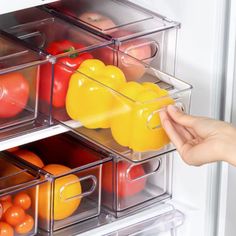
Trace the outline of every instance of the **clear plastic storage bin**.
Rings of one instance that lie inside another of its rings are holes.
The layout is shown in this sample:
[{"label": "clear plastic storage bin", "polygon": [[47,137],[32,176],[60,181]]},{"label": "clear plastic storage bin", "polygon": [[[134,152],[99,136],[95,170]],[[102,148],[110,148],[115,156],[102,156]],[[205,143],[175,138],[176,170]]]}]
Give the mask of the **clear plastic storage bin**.
[{"label": "clear plastic storage bin", "polygon": [[119,1],[113,0],[89,0],[63,0],[46,6],[48,10],[52,11],[61,17],[65,18],[78,25],[83,25],[91,32],[109,39],[113,39],[118,49],[154,67],[168,73],[173,74],[174,72],[177,31],[180,26],[179,23],[145,9],[128,1],[124,0]]},{"label": "clear plastic storage bin", "polygon": [[0,140],[37,128],[44,126],[49,124],[49,115],[50,117],[49,109],[41,111],[41,105],[38,94],[39,72],[40,66],[47,66],[50,70],[47,77],[48,80],[52,80],[52,67],[50,63],[48,63],[46,57],[41,54],[41,55],[27,47],[18,40],[13,38],[0,30]]},{"label": "clear plastic storage bin", "polygon": [[[190,85],[174,77],[152,68],[130,56],[124,53],[109,47],[105,47],[89,51],[97,60],[86,60],[79,69],[75,71],[71,77],[67,93],[66,102],[66,108],[67,118],[59,119],[60,123],[70,128],[74,132],[114,154],[122,157],[134,162],[139,162],[160,155],[167,153],[175,149],[166,134],[160,122],[159,112],[171,103],[179,106],[187,112],[189,109],[191,90]],[[132,80],[132,74],[142,74],[141,78],[135,81]],[[117,61],[116,57],[121,57],[123,61]]]},{"label": "clear plastic storage bin", "polygon": [[[22,40],[39,52],[42,52],[49,56],[54,56],[49,59],[53,65],[53,80],[48,80],[48,75],[52,70],[49,64],[41,66],[40,71],[39,98],[45,103],[44,109],[48,109],[51,104],[51,96],[53,93],[52,107],[53,113],[56,115],[60,109],[63,109],[65,104],[65,98],[69,80],[71,74],[81,63],[84,60],[93,56],[85,51],[87,50],[111,44],[111,42],[95,35],[81,28],[76,26],[38,8],[32,8],[15,13],[15,17],[18,22],[25,22],[22,24],[18,24],[9,28],[5,28],[4,30]],[[62,64],[65,64],[69,67],[65,68]],[[51,89],[51,85],[53,85],[53,90]],[[27,21],[28,19],[28,23],[24,23]]]},{"label": "clear plastic storage bin", "polygon": [[31,170],[24,165],[16,161],[10,156],[4,153],[0,153],[0,229],[1,235],[6,235],[25,236],[34,235],[37,233],[38,219],[38,186],[45,180],[35,171]]},{"label": "clear plastic storage bin", "polygon": [[[76,136],[71,133],[66,133],[45,139],[20,147],[20,150],[12,153],[32,168],[40,171],[47,178],[48,182],[40,186],[39,191],[39,227],[44,230],[51,233],[62,228],[99,215],[101,202],[101,173],[102,163],[111,160],[111,158],[107,153],[98,151],[85,142],[81,140]],[[31,156],[36,154],[40,158],[40,162],[33,157]]]},{"label": "clear plastic storage bin", "polygon": [[132,163],[120,158],[114,158],[112,162],[106,163],[103,165],[102,180],[102,205],[108,209],[111,213],[117,217],[124,216],[153,203],[154,202],[161,201],[170,197],[171,191],[170,181],[171,179],[171,161],[170,156],[164,155],[163,156],[154,158],[150,160],[138,163]]}]

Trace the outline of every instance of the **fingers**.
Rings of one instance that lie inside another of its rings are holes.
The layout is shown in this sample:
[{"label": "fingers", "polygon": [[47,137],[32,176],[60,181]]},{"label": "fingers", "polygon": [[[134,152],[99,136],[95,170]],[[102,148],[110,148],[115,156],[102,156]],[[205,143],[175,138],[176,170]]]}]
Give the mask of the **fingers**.
[{"label": "fingers", "polygon": [[160,116],[163,128],[164,128],[168,136],[171,140],[174,145],[175,145],[177,149],[181,148],[181,147],[184,143],[184,141],[182,137],[179,134],[171,122],[166,112],[165,111],[161,111],[160,114]]},{"label": "fingers", "polygon": [[202,138],[206,138],[210,136],[215,130],[215,129],[214,125],[215,121],[211,119],[202,117],[197,117],[189,115],[186,114],[182,112],[176,107],[172,105],[169,105],[167,108],[168,115],[170,116],[173,121],[182,126],[190,132],[194,137],[198,137],[199,136]]},{"label": "fingers", "polygon": [[170,105],[167,107],[167,111],[169,115],[175,122],[184,126],[186,126],[190,128],[192,128],[196,119],[195,117],[187,115],[179,110],[176,106],[172,105]]}]

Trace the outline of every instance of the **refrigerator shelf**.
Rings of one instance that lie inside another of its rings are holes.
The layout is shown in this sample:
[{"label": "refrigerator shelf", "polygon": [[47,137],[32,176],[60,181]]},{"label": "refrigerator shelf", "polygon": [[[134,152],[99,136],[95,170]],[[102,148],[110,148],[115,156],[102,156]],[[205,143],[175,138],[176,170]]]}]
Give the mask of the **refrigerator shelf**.
[{"label": "refrigerator shelf", "polygon": [[[155,231],[159,233],[162,232],[175,232],[177,228],[183,224],[185,218],[183,213],[174,208],[169,202],[161,204],[154,204],[150,207],[140,210],[128,216],[121,218],[116,218],[111,215],[105,211],[102,210],[100,216],[94,218],[69,227],[55,232],[53,235],[59,236],[70,235],[91,236],[89,235],[99,236],[104,235],[108,236],[112,236],[116,235],[123,236],[131,235],[137,233],[137,229],[141,231],[149,233]],[[50,235],[40,230],[39,235],[46,236]]]}]

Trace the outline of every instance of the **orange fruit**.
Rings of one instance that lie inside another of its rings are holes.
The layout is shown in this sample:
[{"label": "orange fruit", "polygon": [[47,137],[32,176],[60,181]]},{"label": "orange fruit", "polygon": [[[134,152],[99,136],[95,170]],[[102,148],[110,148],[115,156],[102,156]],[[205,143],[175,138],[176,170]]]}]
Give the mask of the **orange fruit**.
[{"label": "orange fruit", "polygon": [[[50,208],[54,210],[53,214],[54,220],[61,220],[66,218],[73,214],[76,210],[80,204],[81,198],[77,197],[82,191],[80,182],[78,177],[74,174],[70,174],[65,176],[56,178],[54,181],[54,186],[52,190],[50,183],[45,183],[39,187],[39,206],[38,204],[39,214],[40,218],[48,220],[50,217]],[[63,174],[71,170],[71,169],[65,166],[56,164],[50,164],[42,168],[46,171],[50,173],[55,176]],[[52,202],[54,204],[53,208],[50,204],[50,195],[53,191],[54,195],[54,198]]]},{"label": "orange fruit", "polygon": [[44,165],[43,161],[41,160],[39,156],[38,156],[34,153],[30,151],[22,149],[20,150],[18,150],[14,152],[15,155],[20,157],[24,160],[38,167],[42,168]]},{"label": "orange fruit", "polygon": [[12,226],[7,223],[3,222],[0,222],[0,236],[14,236],[14,230],[13,230]]},{"label": "orange fruit", "polygon": [[23,192],[19,192],[21,193],[16,193],[18,194],[14,197],[13,204],[16,206],[18,206],[24,209],[25,210],[29,209],[31,205],[31,200],[30,196],[27,193]]},{"label": "orange fruit", "polygon": [[18,148],[20,147],[14,147],[6,150],[9,152],[14,152],[20,149]]},{"label": "orange fruit", "polygon": [[27,214],[22,222],[15,226],[15,229],[16,233],[21,234],[26,234],[30,232],[33,228],[34,224],[34,220],[33,217]]},{"label": "orange fruit", "polygon": [[20,207],[16,206],[12,206],[7,209],[7,210],[4,214],[4,218],[8,224],[12,225],[10,226],[15,226],[22,222],[22,221],[25,217],[25,211]]}]

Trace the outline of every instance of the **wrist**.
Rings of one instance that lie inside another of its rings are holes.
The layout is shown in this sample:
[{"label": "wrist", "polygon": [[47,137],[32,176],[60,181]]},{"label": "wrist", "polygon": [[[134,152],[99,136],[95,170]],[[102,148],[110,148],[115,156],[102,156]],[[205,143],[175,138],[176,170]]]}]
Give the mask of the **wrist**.
[{"label": "wrist", "polygon": [[234,126],[229,125],[229,126],[225,132],[225,137],[221,137],[224,138],[224,144],[222,148],[222,156],[223,161],[229,162],[231,164],[235,166],[236,166],[236,128],[232,127]]}]

